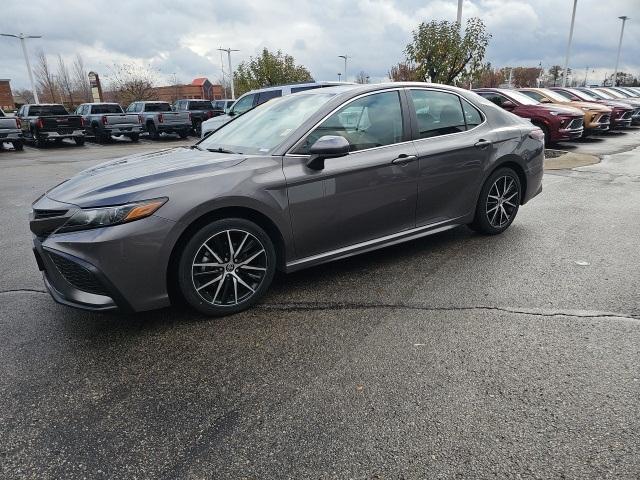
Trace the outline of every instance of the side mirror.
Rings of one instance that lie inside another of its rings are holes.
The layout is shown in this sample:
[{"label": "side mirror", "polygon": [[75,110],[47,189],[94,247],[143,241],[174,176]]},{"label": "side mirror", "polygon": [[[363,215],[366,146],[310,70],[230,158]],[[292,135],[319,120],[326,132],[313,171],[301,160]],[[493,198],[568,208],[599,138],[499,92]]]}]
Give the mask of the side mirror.
[{"label": "side mirror", "polygon": [[511,109],[515,108],[516,106],[513,102],[509,100],[505,100],[501,105],[501,107],[508,110]]},{"label": "side mirror", "polygon": [[324,160],[328,158],[335,158],[344,156],[348,154],[350,150],[350,144],[343,136],[326,135],[319,138],[310,148],[310,157],[307,163],[307,167],[314,170],[320,170],[324,169]]}]

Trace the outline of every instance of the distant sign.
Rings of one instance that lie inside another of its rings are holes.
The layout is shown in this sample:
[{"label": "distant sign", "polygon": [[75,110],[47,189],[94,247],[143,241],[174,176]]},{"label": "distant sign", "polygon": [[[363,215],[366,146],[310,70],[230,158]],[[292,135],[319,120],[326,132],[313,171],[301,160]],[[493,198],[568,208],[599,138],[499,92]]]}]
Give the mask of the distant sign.
[{"label": "distant sign", "polygon": [[97,73],[92,71],[88,73],[89,82],[91,90],[92,97],[94,102],[103,102],[102,95],[102,91],[99,77]]}]

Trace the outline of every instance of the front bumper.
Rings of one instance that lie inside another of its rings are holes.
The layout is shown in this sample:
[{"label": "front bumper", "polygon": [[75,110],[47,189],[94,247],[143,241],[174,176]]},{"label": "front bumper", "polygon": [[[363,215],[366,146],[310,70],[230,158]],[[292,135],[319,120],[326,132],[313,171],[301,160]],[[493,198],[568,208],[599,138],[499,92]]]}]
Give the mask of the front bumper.
[{"label": "front bumper", "polygon": [[34,250],[38,266],[43,273],[44,283],[54,300],[62,304],[87,310],[100,311],[117,310],[126,311],[140,311],[164,307],[170,304],[167,287],[167,269],[172,247],[175,241],[173,237],[175,222],[156,216],[152,216],[131,223],[89,230],[48,235],[43,237],[33,236]]}]

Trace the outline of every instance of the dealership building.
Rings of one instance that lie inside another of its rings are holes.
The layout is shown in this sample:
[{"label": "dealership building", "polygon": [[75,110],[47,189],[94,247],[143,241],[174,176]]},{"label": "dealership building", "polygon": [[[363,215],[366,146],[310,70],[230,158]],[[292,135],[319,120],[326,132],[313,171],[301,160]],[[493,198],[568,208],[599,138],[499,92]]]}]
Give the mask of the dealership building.
[{"label": "dealership building", "polygon": [[0,107],[4,110],[14,110],[15,106],[13,95],[11,89],[10,83],[10,79],[0,79]]},{"label": "dealership building", "polygon": [[213,100],[222,99],[224,94],[222,86],[217,84],[213,84],[205,77],[195,78],[190,84],[175,85],[156,87],[154,89],[155,96],[157,100],[166,101],[171,103],[178,99],[202,99]]}]

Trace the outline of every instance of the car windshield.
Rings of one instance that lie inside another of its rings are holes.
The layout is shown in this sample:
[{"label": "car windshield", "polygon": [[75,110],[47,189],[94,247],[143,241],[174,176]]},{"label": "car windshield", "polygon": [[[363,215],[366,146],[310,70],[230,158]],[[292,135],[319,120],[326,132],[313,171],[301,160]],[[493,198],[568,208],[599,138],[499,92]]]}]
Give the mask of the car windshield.
[{"label": "car windshield", "polygon": [[334,93],[305,94],[303,93],[274,99],[253,109],[238,117],[213,133],[197,145],[203,149],[217,150],[248,154],[268,154],[278,145],[284,141],[288,136],[292,132],[335,95]]},{"label": "car windshield", "polygon": [[65,108],[61,105],[36,105],[29,107],[29,116],[52,116],[69,115]]},{"label": "car windshield", "polygon": [[569,89],[570,93],[571,92],[582,100],[593,101],[597,101],[602,99],[602,97],[599,97],[594,94],[580,90],[574,89]]},{"label": "car windshield", "polygon": [[538,105],[540,102],[522,93],[513,90],[505,91],[505,94],[510,97],[514,100],[521,104],[526,105]]},{"label": "car windshield", "polygon": [[617,98],[613,95],[601,90],[598,90],[594,92],[594,93],[604,99],[614,99]]},{"label": "car windshield", "polygon": [[543,90],[545,96],[546,96],[554,101],[562,103],[568,102],[568,98],[565,97],[559,93],[552,90],[546,89]]}]

